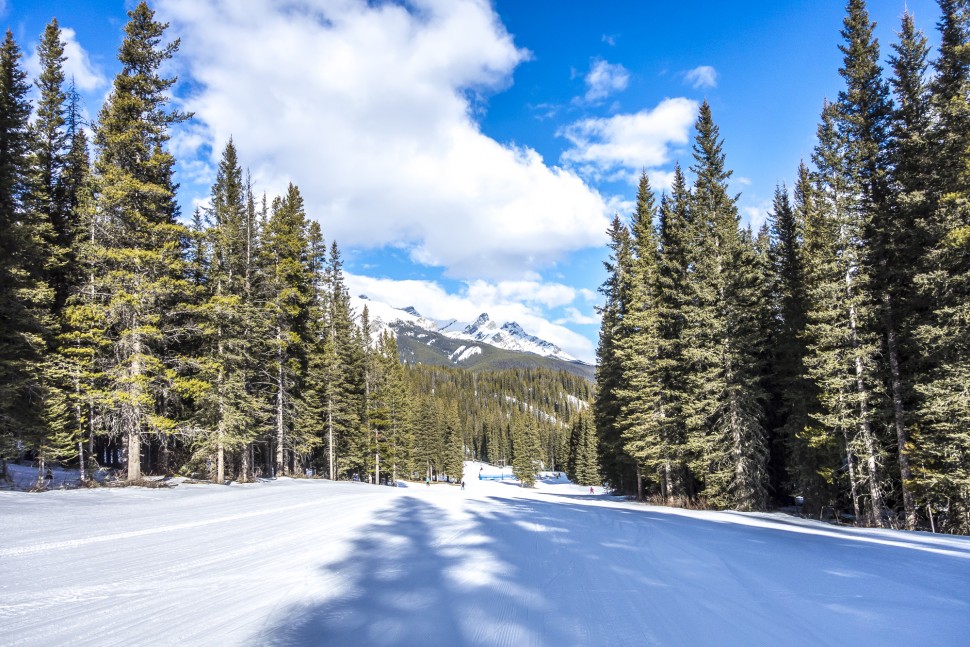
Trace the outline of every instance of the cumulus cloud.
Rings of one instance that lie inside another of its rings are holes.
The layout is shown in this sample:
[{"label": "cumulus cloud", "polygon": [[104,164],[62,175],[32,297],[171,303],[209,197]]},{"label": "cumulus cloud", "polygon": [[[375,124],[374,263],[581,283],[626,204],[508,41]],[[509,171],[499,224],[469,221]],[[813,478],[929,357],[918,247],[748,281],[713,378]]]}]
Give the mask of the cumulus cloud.
[{"label": "cumulus cloud", "polygon": [[594,59],[589,72],[585,77],[587,89],[584,100],[591,103],[599,101],[614,93],[626,89],[629,81],[629,75],[626,69],[620,64],[611,64],[601,59]]},{"label": "cumulus cloud", "polygon": [[556,324],[564,324],[569,323],[587,325],[598,325],[602,322],[600,315],[594,312],[591,314],[584,314],[575,307],[569,307],[565,309],[566,316],[555,321]]},{"label": "cumulus cloud", "polygon": [[753,205],[742,206],[741,211],[743,217],[741,221],[751,227],[752,231],[757,232],[767,220],[768,214],[771,210],[773,205],[772,201],[768,200],[763,200]]},{"label": "cumulus cloud", "polygon": [[685,80],[695,88],[699,89],[704,88],[713,88],[717,86],[717,72],[714,67],[703,65],[688,71],[684,75]]},{"label": "cumulus cloud", "polygon": [[[73,78],[77,91],[86,92],[99,90],[108,86],[108,80],[101,69],[91,61],[89,54],[76,39],[76,32],[71,28],[61,26],[61,40],[64,44],[64,54],[66,58],[62,66],[68,85]],[[42,72],[41,68],[36,44],[25,61],[25,69],[31,77],[36,78]]]},{"label": "cumulus cloud", "polygon": [[603,197],[570,170],[547,165],[534,149],[501,144],[481,133],[469,98],[499,91],[510,83],[512,70],[530,54],[517,47],[485,0],[418,0],[408,3],[374,3],[363,0],[245,0],[158,0],[159,13],[182,38],[181,54],[195,91],[185,102],[203,128],[214,160],[232,135],[243,163],[252,170],[257,187],[280,193],[290,180],[301,186],[310,216],[320,220],[327,236],[345,246],[370,247],[397,246],[408,250],[415,262],[442,267],[454,277],[515,278],[525,276],[573,251],[602,244],[609,211]]},{"label": "cumulus cloud", "polygon": [[605,173],[618,168],[626,169],[657,168],[670,162],[672,147],[686,144],[698,110],[698,103],[685,98],[667,98],[652,110],[645,110],[632,114],[621,114],[606,118],[590,118],[572,124],[561,130],[559,134],[569,140],[573,146],[563,153],[563,161],[578,165],[590,173]]},{"label": "cumulus cloud", "polygon": [[450,293],[437,282],[418,280],[397,280],[345,274],[346,285],[352,294],[361,294],[399,308],[412,306],[424,316],[433,319],[454,319],[471,322],[485,311],[496,321],[516,321],[529,333],[556,344],[566,352],[589,363],[595,362],[595,348],[591,340],[565,327],[562,323],[598,323],[598,319],[584,318],[576,307],[566,307],[566,319],[551,322],[545,314],[544,308],[566,306],[578,299],[586,299],[586,290],[580,290],[561,284],[530,281],[469,282],[457,293]]}]

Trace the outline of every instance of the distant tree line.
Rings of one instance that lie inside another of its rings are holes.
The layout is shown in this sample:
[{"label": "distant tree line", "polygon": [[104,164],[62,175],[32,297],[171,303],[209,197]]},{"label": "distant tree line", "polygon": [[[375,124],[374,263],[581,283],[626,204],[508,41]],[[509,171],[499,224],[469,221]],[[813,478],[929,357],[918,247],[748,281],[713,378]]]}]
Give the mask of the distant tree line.
[{"label": "distant tree line", "polygon": [[[46,27],[37,51],[41,67],[33,106],[19,48],[9,30],[0,50],[0,480],[5,478],[8,459],[36,461],[39,485],[52,462],[75,465],[84,481],[100,466],[119,468],[127,481],[139,481],[144,471],[195,473],[219,482],[304,473],[381,482],[402,477],[461,479],[463,459],[473,457],[542,466],[568,462],[569,428],[591,387],[581,380],[544,371],[473,376],[457,371],[402,366],[394,336],[372,332],[367,311],[352,312],[337,243],[325,244],[320,225],[308,218],[299,189],[292,185],[278,198],[257,195],[231,140],[225,145],[207,206],[196,210],[189,223],[181,221],[173,176],[175,159],[167,149],[171,127],[191,117],[169,108],[168,92],[176,81],[161,72],[180,42],[164,43],[165,26],[143,2],[130,12],[119,54],[121,69],[88,137],[76,93],[64,75],[65,50],[56,18]],[[528,440],[514,440],[526,429]]]},{"label": "distant tree line", "polygon": [[823,107],[811,166],[801,164],[793,190],[778,186],[769,220],[758,232],[742,229],[718,130],[706,101],[697,118],[690,177],[677,167],[671,189],[656,202],[646,175],[641,176],[636,209],[629,224],[613,220],[600,342],[595,413],[604,478],[616,489],[671,504],[758,511],[803,496],[805,511],[851,514],[859,524],[970,533],[970,5],[964,0],[940,0],[940,50],[932,62],[926,39],[906,13],[885,75],[864,0],[849,0],[842,35],[844,89]]}]

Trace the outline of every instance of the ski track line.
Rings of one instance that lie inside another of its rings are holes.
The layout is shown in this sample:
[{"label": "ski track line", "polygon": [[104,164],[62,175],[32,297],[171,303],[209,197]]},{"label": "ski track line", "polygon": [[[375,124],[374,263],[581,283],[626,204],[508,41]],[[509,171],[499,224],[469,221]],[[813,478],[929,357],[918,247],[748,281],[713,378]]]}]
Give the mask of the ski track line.
[{"label": "ski track line", "polygon": [[7,548],[0,548],[0,557],[20,556],[35,553],[68,548],[76,548],[85,545],[131,538],[167,532],[176,531],[279,513],[325,503],[325,501],[312,500],[296,504],[259,511],[240,513],[217,518],[150,528],[141,530],[49,543]]}]

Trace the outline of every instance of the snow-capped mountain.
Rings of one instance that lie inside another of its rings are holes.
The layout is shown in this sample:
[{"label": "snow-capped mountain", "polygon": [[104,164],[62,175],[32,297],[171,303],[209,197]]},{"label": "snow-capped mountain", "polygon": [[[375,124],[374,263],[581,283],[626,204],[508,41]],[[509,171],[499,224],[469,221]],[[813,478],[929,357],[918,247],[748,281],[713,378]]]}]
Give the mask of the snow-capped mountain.
[{"label": "snow-capped mountain", "polygon": [[359,315],[367,307],[372,334],[376,338],[385,330],[390,330],[398,339],[399,347],[405,337],[411,347],[418,343],[428,347],[436,347],[437,353],[442,354],[453,364],[465,364],[470,360],[481,361],[483,352],[488,353],[488,346],[514,353],[525,353],[564,362],[586,366],[554,344],[528,333],[516,322],[499,323],[483,312],[474,322],[463,326],[457,319],[438,321],[423,317],[413,306],[399,308],[360,295],[351,298],[351,305]]},{"label": "snow-capped mountain", "polygon": [[526,352],[567,361],[576,361],[576,359],[563,351],[556,345],[529,334],[517,322],[507,322],[500,325],[489,317],[488,313],[483,313],[472,323],[459,332],[443,332],[449,337],[487,343],[496,347],[518,352]]}]

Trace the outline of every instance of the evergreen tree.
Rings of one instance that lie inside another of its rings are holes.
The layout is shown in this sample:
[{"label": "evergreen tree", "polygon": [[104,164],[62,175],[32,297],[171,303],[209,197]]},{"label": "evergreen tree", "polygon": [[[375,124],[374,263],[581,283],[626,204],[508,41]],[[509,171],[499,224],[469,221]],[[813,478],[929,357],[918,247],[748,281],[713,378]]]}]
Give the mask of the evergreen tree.
[{"label": "evergreen tree", "polygon": [[778,314],[780,324],[777,337],[776,364],[773,378],[780,392],[780,435],[785,447],[786,486],[794,495],[803,496],[807,510],[815,511],[833,503],[832,492],[824,475],[835,461],[832,456],[830,438],[814,425],[812,416],[818,413],[818,395],[816,386],[810,377],[805,363],[809,352],[806,330],[810,307],[810,266],[820,255],[828,252],[825,225],[816,206],[817,197],[811,174],[803,162],[799,167],[794,192],[794,205],[789,203],[787,192],[776,192],[775,207],[770,217],[772,232],[774,272],[778,283]]},{"label": "evergreen tree", "polygon": [[601,310],[602,320],[597,351],[596,392],[594,403],[594,414],[599,443],[602,471],[605,480],[614,490],[625,491],[634,484],[630,475],[634,472],[632,459],[623,452],[620,420],[623,404],[621,393],[623,386],[623,368],[618,347],[625,334],[625,320],[632,279],[632,258],[630,235],[628,229],[615,217],[608,232],[610,239],[610,259],[604,264],[609,276],[599,290],[605,296],[605,303]]},{"label": "evergreen tree", "polygon": [[539,433],[534,417],[529,414],[513,415],[510,423],[513,447],[512,463],[514,476],[518,479],[523,487],[533,487],[538,476],[541,451]]},{"label": "evergreen tree", "polygon": [[695,369],[688,382],[693,396],[685,409],[690,443],[694,449],[693,472],[704,481],[703,494],[713,506],[743,509],[762,509],[767,503],[766,440],[764,428],[758,350],[764,340],[759,339],[757,326],[758,300],[756,260],[750,239],[741,236],[736,200],[727,193],[727,180],[732,173],[725,168],[721,139],[706,101],[701,107],[696,126],[693,170],[696,176],[690,211],[698,227],[699,251],[692,280],[696,299],[687,312],[687,356]]},{"label": "evergreen tree", "polygon": [[[441,471],[453,482],[459,482],[463,479],[464,446],[462,430],[457,403],[453,403],[445,410],[443,436],[443,454],[441,460]],[[534,436],[535,445],[534,450],[538,454],[538,434]]]},{"label": "evergreen tree", "polygon": [[916,279],[920,300],[931,305],[916,333],[924,358],[918,392],[921,397],[920,416],[924,429],[920,436],[920,464],[917,478],[931,508],[946,513],[948,529],[964,533],[970,532],[970,401],[966,386],[970,381],[970,344],[967,323],[970,319],[970,153],[970,10],[964,0],[941,0],[940,47],[931,88],[931,106],[934,122],[930,130],[930,144],[933,175],[931,182],[927,231],[927,253]]},{"label": "evergreen tree", "polygon": [[659,415],[661,493],[665,502],[683,502],[692,495],[691,484],[686,465],[684,407],[690,396],[687,385],[689,369],[684,338],[687,308],[691,302],[691,284],[689,276],[693,262],[695,236],[689,210],[690,196],[686,181],[680,166],[675,165],[671,195],[662,199],[659,211],[658,243],[660,249],[657,274],[656,303],[658,326],[658,352],[654,364],[661,390],[661,401]]},{"label": "evergreen tree", "polygon": [[313,301],[313,280],[308,261],[307,223],[302,196],[296,186],[290,184],[286,195],[272,200],[271,214],[263,232],[261,247],[262,295],[269,334],[263,363],[264,381],[269,385],[268,416],[272,421],[273,469],[277,475],[293,473],[299,458],[305,456],[313,446],[312,436],[296,424],[303,416],[303,395],[307,366],[306,344],[310,338],[311,309]]},{"label": "evergreen tree", "polygon": [[[201,433],[197,447],[204,455],[214,456],[215,482],[224,483],[227,471],[227,457],[244,454],[258,433],[259,403],[250,387],[253,364],[258,348],[252,341],[254,328],[258,326],[259,312],[246,298],[244,281],[246,261],[246,234],[245,230],[246,194],[234,145],[231,139],[224,150],[212,191],[211,226],[200,238],[195,265],[205,277],[201,287],[203,295],[194,313],[198,326],[200,343],[197,374],[183,384],[194,403],[194,424]],[[248,480],[249,474],[244,472],[239,480]]]},{"label": "evergreen tree", "polygon": [[176,80],[159,76],[160,67],[178,50],[178,40],[164,46],[160,44],[167,25],[154,21],[154,14],[143,1],[131,11],[119,55],[122,71],[116,76],[111,94],[102,109],[95,133],[95,231],[100,232],[92,250],[97,262],[93,290],[106,321],[112,348],[104,356],[109,416],[106,421],[109,432],[125,441],[128,480],[135,480],[141,477],[141,441],[148,435],[165,436],[176,428],[166,408],[166,394],[171,392],[173,310],[185,289],[183,243],[187,230],[178,224],[173,177],[174,158],[165,150],[169,128],[189,116],[175,111],[166,111],[167,93]]},{"label": "evergreen tree", "polygon": [[[0,461],[15,453],[19,444],[35,452],[42,462],[50,450],[48,430],[55,407],[44,405],[52,395],[48,378],[45,374],[45,357],[53,332],[50,308],[53,294],[46,279],[50,254],[50,221],[32,198],[31,166],[30,162],[32,139],[28,122],[30,111],[27,95],[29,87],[21,63],[21,52],[9,29],[0,48]],[[0,467],[0,475],[5,474],[5,461]]]},{"label": "evergreen tree", "polygon": [[622,388],[617,391],[623,403],[618,422],[624,443],[624,452],[635,460],[637,494],[638,500],[644,500],[642,469],[655,473],[660,471],[667,453],[661,434],[663,410],[662,392],[663,388],[657,366],[659,337],[656,297],[657,285],[657,243],[652,224],[656,213],[654,198],[647,175],[643,171],[639,182],[636,211],[631,224],[631,250],[633,254],[629,296],[623,334],[616,346],[622,372]]},{"label": "evergreen tree", "polygon": [[[898,346],[894,310],[893,241],[888,197],[889,181],[886,164],[889,122],[892,112],[888,86],[882,79],[878,42],[873,35],[874,23],[870,22],[864,0],[848,0],[842,35],[843,67],[839,70],[846,84],[836,103],[836,129],[843,152],[846,193],[844,204],[844,221],[847,237],[843,252],[847,261],[846,284],[851,342],[853,346],[861,441],[869,478],[872,522],[881,526],[887,522],[884,440],[878,436],[877,420],[882,406],[877,389],[880,372],[887,368],[877,361],[878,343],[882,342],[889,358],[889,379],[892,384],[893,415],[898,435],[905,440],[905,415],[900,394],[902,377],[898,369]],[[903,444],[899,446],[904,461],[907,450]]]},{"label": "evergreen tree", "polygon": [[[323,348],[324,402],[328,451],[332,451],[334,457],[332,478],[337,478],[339,474],[358,474],[362,477],[371,464],[369,460],[370,437],[366,425],[366,378],[364,349],[354,342],[354,321],[348,293],[343,280],[342,260],[336,241],[331,243],[327,271],[328,290],[325,339]],[[362,337],[362,344],[370,343],[368,330]]]}]

